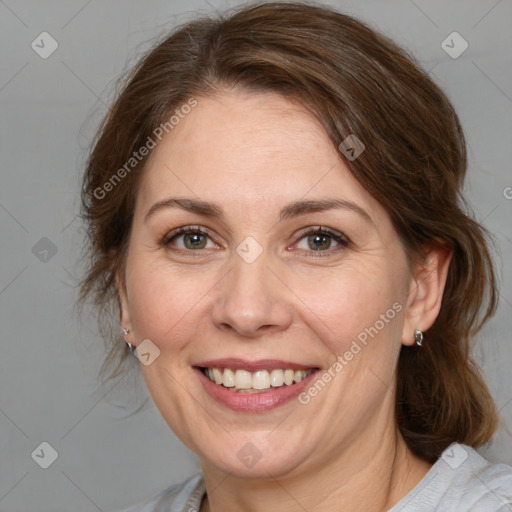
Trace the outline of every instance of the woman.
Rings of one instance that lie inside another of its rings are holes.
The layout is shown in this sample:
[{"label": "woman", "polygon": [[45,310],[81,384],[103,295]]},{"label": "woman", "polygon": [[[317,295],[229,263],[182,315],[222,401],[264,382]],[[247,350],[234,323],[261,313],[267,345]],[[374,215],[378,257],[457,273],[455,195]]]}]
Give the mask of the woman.
[{"label": "woman", "polygon": [[277,503],[280,510],[336,511],[509,510],[512,502],[512,467],[487,463],[474,449],[492,440],[499,416],[485,383],[468,353],[470,340],[495,310],[497,291],[484,229],[464,212],[461,190],[466,169],[465,139],[454,110],[443,93],[404,51],[360,22],[325,7],[291,3],[266,3],[247,7],[224,19],[203,19],[184,25],[148,53],[134,70],[99,131],[84,178],[83,205],[91,242],[91,263],[82,286],[82,299],[92,296],[104,313],[110,305],[117,316],[124,341],[116,336],[105,365],[116,376],[127,362],[139,363],[152,399],[173,431],[200,459],[202,473],[129,510],[202,511],[267,510]]}]

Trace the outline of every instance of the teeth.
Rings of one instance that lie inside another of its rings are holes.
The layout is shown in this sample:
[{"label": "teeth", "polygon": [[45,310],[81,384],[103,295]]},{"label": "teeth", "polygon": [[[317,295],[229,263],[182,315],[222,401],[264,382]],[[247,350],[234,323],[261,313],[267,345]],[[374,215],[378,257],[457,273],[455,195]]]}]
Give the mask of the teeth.
[{"label": "teeth", "polygon": [[283,370],[277,369],[275,369],[271,371],[270,376],[270,383],[272,387],[279,387],[283,385],[284,383],[284,374]]},{"label": "teeth", "polygon": [[229,369],[225,369],[223,373],[223,383],[222,383],[224,387],[228,387],[230,388],[235,386],[235,375],[233,371]]},{"label": "teeth", "polygon": [[291,385],[293,384],[294,374],[294,370],[288,369],[284,371],[284,383],[287,385]]},{"label": "teeth", "polygon": [[264,370],[256,371],[253,376],[252,380],[253,382],[252,387],[259,390],[266,389],[270,388],[270,377],[268,371]]},{"label": "teeth", "polygon": [[253,393],[280,387],[284,385],[290,386],[301,381],[314,371],[312,369],[307,370],[279,369],[275,369],[270,371],[264,370],[259,370],[254,372],[238,369],[235,371],[228,368],[223,369],[214,367],[216,368],[205,368],[204,373],[211,381],[223,386],[234,392]]},{"label": "teeth", "polygon": [[211,376],[209,376],[212,381],[213,379],[215,383],[219,385],[223,383],[223,377],[221,371],[218,369],[220,368],[213,368],[213,375],[214,379],[211,378]]},{"label": "teeth", "polygon": [[238,369],[235,373],[235,384],[237,389],[247,389],[252,388],[252,376],[250,372],[243,370]]}]

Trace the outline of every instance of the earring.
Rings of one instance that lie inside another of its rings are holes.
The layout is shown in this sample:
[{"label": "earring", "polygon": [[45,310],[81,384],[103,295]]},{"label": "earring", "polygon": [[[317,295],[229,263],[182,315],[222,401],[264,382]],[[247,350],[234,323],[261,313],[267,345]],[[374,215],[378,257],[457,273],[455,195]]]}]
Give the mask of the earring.
[{"label": "earring", "polygon": [[415,341],[418,346],[422,346],[424,338],[424,334],[421,330],[417,329],[414,332],[414,337]]},{"label": "earring", "polygon": [[[126,343],[126,344],[129,350],[132,352],[136,349],[135,348],[131,343],[127,342]],[[122,328],[121,330],[123,335],[124,336],[128,335],[131,331],[130,329],[126,329]]]}]

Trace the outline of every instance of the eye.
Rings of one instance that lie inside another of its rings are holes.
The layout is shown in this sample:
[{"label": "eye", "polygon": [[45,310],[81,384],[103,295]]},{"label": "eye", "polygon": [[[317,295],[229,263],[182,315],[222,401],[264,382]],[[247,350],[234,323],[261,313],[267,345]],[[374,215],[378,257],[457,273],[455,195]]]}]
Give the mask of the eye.
[{"label": "eye", "polygon": [[[325,253],[331,253],[337,250],[347,247],[349,243],[348,239],[341,233],[320,226],[312,229],[302,234],[297,244],[297,248],[302,251],[309,253]],[[208,232],[200,227],[188,226],[177,229],[166,235],[162,242],[163,245],[172,249],[184,251],[197,251],[203,249],[209,249],[218,247],[211,238]]]},{"label": "eye", "polygon": [[197,250],[202,249],[215,248],[216,244],[211,240],[207,232],[198,227],[184,227],[173,231],[165,237],[162,243],[166,246],[173,246],[177,249],[182,250]]},{"label": "eye", "polygon": [[349,243],[348,239],[342,234],[326,228],[319,227],[310,230],[304,233],[297,244],[298,249],[309,252],[334,252],[330,249],[341,249],[347,247]]}]

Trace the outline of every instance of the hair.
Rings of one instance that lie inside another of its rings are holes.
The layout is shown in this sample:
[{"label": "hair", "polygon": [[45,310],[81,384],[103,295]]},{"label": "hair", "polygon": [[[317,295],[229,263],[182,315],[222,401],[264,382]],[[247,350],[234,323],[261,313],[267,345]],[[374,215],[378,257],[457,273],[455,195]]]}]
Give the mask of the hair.
[{"label": "hair", "polygon": [[[122,89],[102,123],[93,142],[85,172],[82,191],[82,214],[88,233],[87,270],[81,283],[80,303],[90,300],[98,309],[101,332],[107,344],[107,356],[99,373],[109,379],[122,374],[129,355],[118,331],[119,299],[115,276],[122,276],[138,185],[146,158],[138,160],[128,172],[120,173],[135,152],[154,137],[155,129],[168,121],[169,115],[192,98],[208,97],[237,87],[251,92],[274,92],[300,103],[318,118],[335,147],[353,133],[364,143],[366,149],[357,159],[345,161],[352,175],[388,212],[410,261],[420,261],[426,247],[443,245],[453,251],[440,311],[421,348],[402,346],[397,369],[396,413],[398,427],[411,452],[432,463],[450,443],[455,441],[477,447],[490,441],[497,428],[498,415],[494,401],[470,353],[474,336],[496,309],[498,293],[487,233],[471,216],[461,192],[467,166],[465,138],[456,112],[445,94],[408,53],[364,23],[325,6],[290,2],[252,4],[225,15],[196,19],[179,27],[145,54],[124,81]],[[105,194],[109,180],[115,190]]]}]

